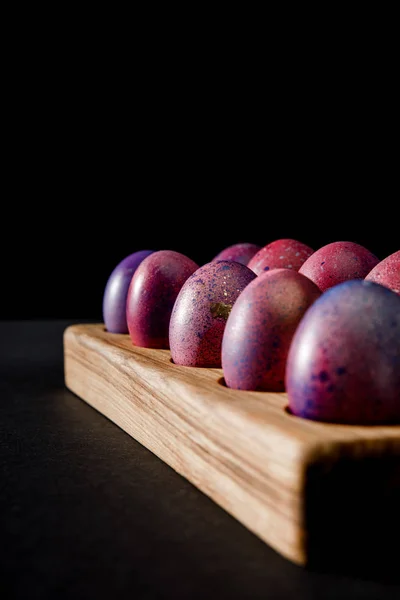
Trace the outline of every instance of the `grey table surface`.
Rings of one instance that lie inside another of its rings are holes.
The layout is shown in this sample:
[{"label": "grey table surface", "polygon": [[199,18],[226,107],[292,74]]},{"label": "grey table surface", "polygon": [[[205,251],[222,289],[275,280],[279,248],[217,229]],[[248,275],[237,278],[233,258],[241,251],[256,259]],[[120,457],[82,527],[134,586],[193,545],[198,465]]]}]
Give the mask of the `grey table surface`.
[{"label": "grey table surface", "polygon": [[62,335],[70,321],[0,322],[0,586],[3,599],[96,599],[205,598],[340,599],[400,599],[400,577],[381,578],[324,572],[314,572],[294,565],[279,555],[146,449],[64,387]]}]

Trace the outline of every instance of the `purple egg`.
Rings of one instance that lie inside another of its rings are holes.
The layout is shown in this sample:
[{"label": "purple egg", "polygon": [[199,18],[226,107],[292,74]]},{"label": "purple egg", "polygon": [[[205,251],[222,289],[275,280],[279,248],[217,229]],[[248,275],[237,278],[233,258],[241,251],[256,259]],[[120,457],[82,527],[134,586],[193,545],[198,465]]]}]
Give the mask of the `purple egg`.
[{"label": "purple egg", "polygon": [[103,318],[107,331],[114,333],[119,333],[124,334],[128,333],[128,329],[126,317],[126,303],[129,286],[133,275],[142,260],[154,252],[150,250],[142,250],[134,253],[123,259],[115,268],[112,272],[107,282],[103,297]]},{"label": "purple egg", "polygon": [[249,262],[252,258],[262,247],[251,243],[237,243],[226,248],[219,253],[213,260],[225,260],[238,262],[242,264],[247,266]]},{"label": "purple egg", "polygon": [[294,336],[289,352],[286,371],[286,384],[290,411],[295,415],[310,419],[336,423],[361,424],[400,423],[400,296],[379,284],[362,280],[352,280],[330,288],[311,306],[303,318]]},{"label": "purple egg", "polygon": [[221,347],[223,333],[228,316],[237,298],[249,283],[256,277],[254,273],[244,265],[233,261],[212,261],[197,270],[184,284],[178,296],[171,316],[169,337],[172,359],[176,364],[201,367],[221,367]]},{"label": "purple egg", "polygon": [[283,268],[263,273],[247,286],[236,301],[228,318],[224,333],[222,347],[222,366],[227,386],[235,389],[256,390],[283,391],[286,361],[291,341],[298,325],[308,307],[320,296],[321,292],[316,285],[303,275],[289,269]]},{"label": "purple egg", "polygon": [[164,250],[155,252],[143,260],[133,276],[129,287],[126,306],[126,315],[129,332],[133,345],[151,348],[169,348],[168,336],[171,313],[176,299],[181,288],[190,275],[198,269],[198,265],[188,257],[175,251]]}]

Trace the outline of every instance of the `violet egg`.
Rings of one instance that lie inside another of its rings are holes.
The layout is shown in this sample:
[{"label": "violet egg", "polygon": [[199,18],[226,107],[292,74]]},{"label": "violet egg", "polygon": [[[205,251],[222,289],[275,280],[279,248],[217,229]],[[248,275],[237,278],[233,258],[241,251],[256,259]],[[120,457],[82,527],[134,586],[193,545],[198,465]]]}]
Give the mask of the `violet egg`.
[{"label": "violet egg", "polygon": [[244,265],[233,261],[213,261],[198,269],[184,284],[178,296],[171,316],[169,337],[172,359],[176,364],[201,367],[221,367],[221,347],[223,333],[228,316],[235,302],[240,294],[251,281],[256,277],[254,273]]},{"label": "violet egg", "polygon": [[103,297],[103,318],[107,331],[114,333],[119,333],[124,334],[128,333],[128,329],[126,317],[126,304],[129,286],[133,275],[142,260],[154,252],[149,250],[144,250],[135,252],[125,258],[115,267],[107,281]]},{"label": "violet egg", "polygon": [[400,250],[387,257],[376,265],[368,274],[365,278],[368,281],[372,281],[380,284],[390,289],[400,295]]},{"label": "violet egg", "polygon": [[228,387],[246,390],[255,390],[284,391],[284,378],[287,357],[291,341],[296,329],[306,310],[322,294],[317,286],[306,277],[289,269],[275,269],[260,275],[245,288],[234,305],[227,321],[222,341],[222,365],[225,381]]},{"label": "violet egg", "polygon": [[259,250],[248,263],[248,267],[254,271],[258,275],[266,271],[278,268],[283,268],[292,269],[297,272],[301,266],[306,260],[313,253],[313,249],[306,245],[296,240],[288,239],[279,239],[268,244]]},{"label": "violet egg", "polygon": [[362,280],[353,280],[339,284],[322,294],[308,310],[297,328],[289,352],[286,371],[286,385],[290,411],[295,415],[310,419],[336,423],[367,425],[400,422],[400,296],[379,284]]},{"label": "violet egg", "polygon": [[238,262],[244,265],[248,265],[248,264],[251,259],[261,248],[261,246],[255,244],[249,243],[237,243],[226,248],[219,253],[213,260],[226,260]]},{"label": "violet egg", "polygon": [[181,288],[187,279],[199,266],[187,256],[174,251],[164,250],[152,253],[141,262],[133,275],[127,296],[126,313],[128,328],[132,343],[138,346],[154,348],[169,348],[168,336],[170,316],[176,299]]},{"label": "violet egg", "polygon": [[366,248],[354,242],[344,242],[340,241],[328,244],[320,248],[311,255],[304,263],[299,270],[300,273],[306,276],[310,279],[323,291],[342,282],[352,279],[363,279],[380,260]]}]

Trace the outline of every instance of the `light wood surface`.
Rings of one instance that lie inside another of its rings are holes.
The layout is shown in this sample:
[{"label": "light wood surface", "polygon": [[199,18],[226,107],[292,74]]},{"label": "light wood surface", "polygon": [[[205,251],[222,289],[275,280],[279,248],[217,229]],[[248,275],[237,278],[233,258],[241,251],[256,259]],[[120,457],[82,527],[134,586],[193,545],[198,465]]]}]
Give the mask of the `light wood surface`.
[{"label": "light wood surface", "polygon": [[[67,387],[149,449],[280,553],[300,565],[309,562],[313,539],[323,544],[348,533],[348,544],[362,545],[361,526],[349,532],[357,518],[359,502],[364,512],[374,518],[373,509],[368,513],[368,489],[376,507],[377,487],[385,494],[387,511],[396,509],[393,500],[400,488],[400,427],[360,427],[322,424],[293,417],[285,411],[287,394],[233,391],[224,386],[220,369],[182,367],[172,364],[169,351],[133,347],[128,335],[110,334],[100,325],[74,325],[66,330],[64,336],[65,380]],[[357,489],[363,493],[356,501]],[[346,531],[336,531],[342,524]],[[343,494],[351,494],[345,502]],[[327,527],[324,536],[320,527]]]}]

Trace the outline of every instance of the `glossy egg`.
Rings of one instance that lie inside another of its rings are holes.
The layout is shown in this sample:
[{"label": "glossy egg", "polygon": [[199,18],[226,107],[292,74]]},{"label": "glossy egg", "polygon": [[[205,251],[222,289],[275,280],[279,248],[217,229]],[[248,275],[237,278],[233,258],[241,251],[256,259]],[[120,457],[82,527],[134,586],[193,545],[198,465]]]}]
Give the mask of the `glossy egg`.
[{"label": "glossy egg", "polygon": [[221,251],[213,260],[226,260],[238,262],[244,265],[248,265],[248,264],[251,259],[261,248],[261,246],[255,244],[249,243],[239,243],[230,246]]},{"label": "glossy egg", "polygon": [[246,390],[256,390],[283,391],[286,362],[290,344],[296,329],[306,310],[322,294],[317,286],[306,277],[291,269],[275,269],[260,275],[247,286],[236,301],[229,316],[224,333],[222,347],[222,366],[227,387]]},{"label": "glossy egg", "polygon": [[174,251],[162,250],[153,253],[142,261],[133,275],[127,296],[126,313],[128,328],[132,343],[138,346],[153,348],[169,348],[168,337],[170,316],[176,299],[182,286],[191,274],[198,269],[198,265],[185,255]]},{"label": "glossy egg", "polygon": [[259,250],[248,263],[248,267],[254,271],[258,275],[266,271],[278,268],[285,268],[297,271],[313,252],[313,249],[299,241],[290,239],[279,239],[268,244]]},{"label": "glossy egg", "polygon": [[133,275],[142,260],[154,252],[147,249],[133,253],[125,258],[114,268],[107,282],[103,297],[103,318],[106,328],[109,332],[125,334],[128,333],[128,329],[126,317],[126,302],[130,283]]},{"label": "glossy egg", "polygon": [[368,274],[365,279],[385,286],[400,295],[400,250],[387,257],[376,265]]},{"label": "glossy egg", "polygon": [[221,347],[223,333],[228,316],[239,295],[252,280],[256,277],[254,273],[244,265],[233,261],[212,261],[197,270],[185,283],[178,296],[171,316],[169,337],[172,358],[174,362],[181,365],[202,367],[206,366],[215,367],[221,367]]},{"label": "glossy egg", "polygon": [[299,270],[300,273],[306,276],[310,279],[323,291],[342,282],[352,279],[363,279],[380,260],[366,248],[354,242],[339,241],[328,244],[320,248],[307,259]]},{"label": "glossy egg", "polygon": [[286,384],[290,411],[295,415],[309,419],[348,424],[400,423],[400,296],[379,284],[362,280],[352,280],[333,287],[321,295],[305,314],[296,331],[289,351],[286,373]]}]

